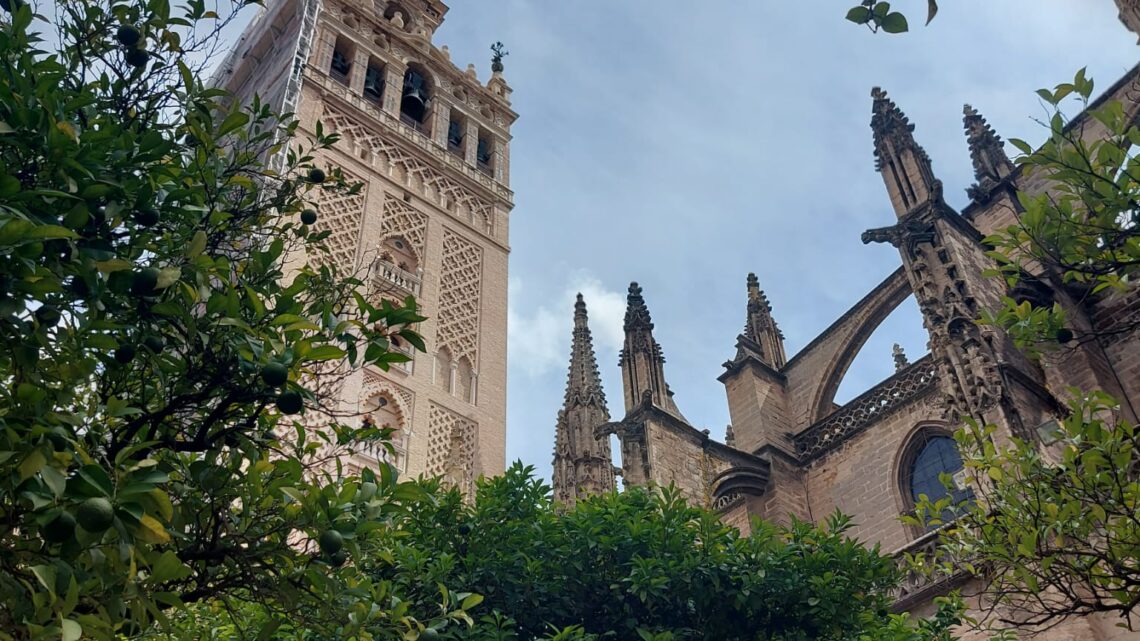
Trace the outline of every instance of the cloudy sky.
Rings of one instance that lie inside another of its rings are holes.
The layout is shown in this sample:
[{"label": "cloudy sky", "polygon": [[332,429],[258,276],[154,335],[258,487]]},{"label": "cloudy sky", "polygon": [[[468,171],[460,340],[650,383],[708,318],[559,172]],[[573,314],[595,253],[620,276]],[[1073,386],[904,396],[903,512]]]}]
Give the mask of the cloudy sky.
[{"label": "cloudy sky", "polygon": [[[790,357],[896,267],[899,257],[891,246],[861,244],[861,231],[894,222],[880,177],[873,171],[869,92],[873,85],[885,87],[917,126],[916,136],[929,153],[952,206],[962,207],[973,175],[960,120],[963,102],[976,106],[1005,138],[1041,139],[1036,89],[1065,81],[1084,65],[1103,89],[1136,63],[1140,47],[1118,21],[1112,0],[949,0],[932,25],[902,36],[874,35],[843,20],[847,2],[752,0],[705,3],[662,0],[450,0],[451,10],[434,42],[449,45],[455,64],[475,62],[486,79],[491,41],[507,44],[506,74],[520,119],[513,129],[512,183],[517,199],[511,223],[510,344],[508,459],[523,459],[548,476],[556,415],[565,386],[574,293],[585,294],[612,414],[622,414],[618,360],[625,289],[632,279],[641,282],[667,359],[666,374],[683,414],[720,438],[729,419],[722,387],[716,380],[744,323],[745,276],[754,270],[771,300]],[[890,344],[900,342],[913,360],[925,353],[926,338],[914,303],[908,300],[871,338],[840,388],[839,401],[849,399],[893,372]],[[894,4],[918,21],[926,2],[899,0]]]}]

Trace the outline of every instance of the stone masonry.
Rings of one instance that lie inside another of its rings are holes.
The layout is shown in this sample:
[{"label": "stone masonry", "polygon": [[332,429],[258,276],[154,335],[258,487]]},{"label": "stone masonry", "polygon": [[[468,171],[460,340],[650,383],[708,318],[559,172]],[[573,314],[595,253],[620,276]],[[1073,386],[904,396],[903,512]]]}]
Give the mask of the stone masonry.
[{"label": "stone masonry", "polygon": [[[341,461],[353,472],[387,457],[404,475],[441,475],[468,491],[477,476],[501,473],[505,465],[506,336],[508,232],[513,196],[509,186],[509,128],[518,116],[510,108],[511,91],[502,74],[501,57],[496,56],[489,79],[481,83],[473,65],[462,71],[451,62],[447,48],[431,42],[448,9],[441,0],[283,0],[269,4],[247,29],[215,80],[246,102],[255,94],[278,110],[297,113],[300,139],[314,136],[318,125],[341,139],[315,162],[318,166],[340,168],[349,179],[365,185],[356,195],[322,195],[315,204],[319,212],[318,229],[329,230],[330,255],[293,257],[293,264],[330,262],[361,279],[372,302],[415,296],[426,320],[416,327],[427,343],[427,355],[395,344],[413,359],[384,372],[369,366],[346,374],[335,389],[338,400],[328,411],[346,421],[370,421],[395,428],[395,455],[359,447]],[[322,417],[305,417],[316,425]]]},{"label": "stone masonry", "polygon": [[[875,161],[897,220],[863,233],[863,242],[887,242],[899,250],[900,267],[792,358],[785,357],[783,338],[756,275],[747,276],[745,325],[721,376],[732,422],[721,445],[688,421],[677,406],[665,378],[663,349],[656,341],[644,293],[636,283],[630,284],[621,355],[625,416],[611,421],[604,403],[589,406],[594,426],[564,420],[581,406],[570,394],[559,416],[554,485],[559,501],[612,486],[560,471],[575,468],[562,442],[573,435],[579,449],[598,457],[612,434],[620,440],[620,475],[626,485],[677,485],[691,502],[718,510],[725,521],[747,532],[751,516],[786,522],[790,516],[818,521],[837,509],[855,517],[854,537],[894,553],[935,551],[936,534],[901,523],[899,517],[914,509],[914,496],[930,469],[953,473],[962,466],[949,437],[963,416],[998,425],[1001,435],[1037,440],[1060,415],[1070,387],[1105,390],[1121,401],[1121,416],[1135,422],[1140,401],[1140,289],[1092,295],[1061,286],[1046,273],[1031,274],[1024,285],[1008,292],[1002,281],[982,275],[992,265],[982,241],[985,235],[1016,222],[1020,211],[1017,191],[1040,195],[1051,187],[1043,177],[1026,174],[1008,159],[1000,137],[974,107],[964,106],[963,126],[976,181],[967,191],[972,202],[960,213],[946,204],[930,158],[914,137],[915,127],[885,91],[872,91],[872,135]],[[836,390],[860,348],[889,313],[911,294],[917,300],[929,338],[929,353],[911,361],[897,349],[895,374],[840,407],[834,401]],[[1080,339],[1039,360],[1028,359],[1002,331],[975,324],[982,310],[996,307],[1003,296],[1057,302]],[[930,613],[933,597],[957,586],[970,587],[967,576],[961,574],[934,581],[922,576],[906,576],[895,609]],[[1140,635],[1117,628],[1113,620],[1095,616],[1069,621],[1041,633],[1037,638],[1123,641]],[[1112,100],[1121,102],[1131,122],[1140,122],[1140,65],[1121,78],[1090,107]],[[1086,113],[1074,118],[1069,130],[1089,140],[1105,134],[1102,125]],[[584,302],[578,299],[570,382],[580,366],[580,323],[584,323]],[[1140,32],[1140,3],[1118,0],[1122,22]],[[972,490],[961,480],[954,491],[966,497]],[[602,400],[595,370],[590,385]],[[584,443],[591,431],[597,445]]]}]

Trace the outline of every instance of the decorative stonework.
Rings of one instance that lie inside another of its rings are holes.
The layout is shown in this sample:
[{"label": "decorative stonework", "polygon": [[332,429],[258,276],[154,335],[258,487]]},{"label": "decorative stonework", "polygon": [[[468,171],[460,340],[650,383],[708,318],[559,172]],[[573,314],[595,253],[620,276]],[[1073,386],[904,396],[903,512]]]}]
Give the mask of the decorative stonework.
[{"label": "decorative stonework", "polygon": [[443,235],[443,252],[440,271],[440,288],[437,321],[436,349],[447,348],[456,361],[465,356],[474,367],[478,362],[478,343],[482,269],[482,249],[477,245],[446,229]]},{"label": "decorative stonework", "polygon": [[980,114],[968,104],[963,109],[964,115],[963,122],[975,175],[976,183],[967,189],[968,196],[973,200],[981,200],[987,197],[1000,182],[1004,178],[1013,172],[1014,167],[1005,152],[1001,138]]},{"label": "decorative stonework", "polygon": [[944,565],[953,558],[939,545],[939,532],[935,530],[922,536],[894,555],[901,578],[899,585],[890,592],[894,600],[893,611],[902,611],[928,600],[933,596],[945,594],[949,590],[969,577],[969,573],[962,567],[947,571]]},{"label": "decorative stonework", "polygon": [[364,378],[360,396],[361,404],[379,394],[388,393],[398,403],[400,414],[405,418],[407,428],[412,424],[414,405],[414,393],[397,385],[387,378],[366,368],[363,373]]},{"label": "decorative stonework", "polygon": [[[364,183],[363,187],[356,193],[350,193],[346,190],[332,191],[320,189],[316,201],[319,212],[318,220],[314,227],[316,231],[328,231],[332,233],[323,241],[329,252],[315,252],[308,257],[312,263],[319,265],[332,263],[349,273],[355,272],[368,185]],[[350,185],[362,180],[344,171],[344,176]]]},{"label": "decorative stonework", "polygon": [[578,294],[576,299],[570,364],[563,408],[559,411],[556,426],[552,481],[555,500],[568,506],[580,497],[612,491],[615,485],[609,437],[597,437],[594,429],[610,420],[588,323],[586,304],[582,295]]},{"label": "decorative stonework", "polygon": [[474,226],[489,235],[494,235],[494,212],[491,204],[456,181],[446,176],[436,168],[412,156],[352,118],[325,103],[321,122],[327,131],[342,135],[342,144],[351,148],[358,147],[367,152],[367,158],[390,178],[434,202],[457,218],[471,222]]},{"label": "decorative stonework", "polygon": [[934,388],[937,382],[935,364],[930,357],[925,357],[903,371],[888,379],[878,386],[866,392],[799,434],[794,439],[797,454],[805,461],[814,459],[828,452],[883,418],[912,399]]},{"label": "decorative stonework", "polygon": [[381,235],[382,239],[401,237],[410,245],[420,261],[424,260],[425,241],[428,222],[428,216],[415,210],[412,206],[398,199],[390,193],[386,193],[382,208]]},{"label": "decorative stonework", "polygon": [[469,496],[473,488],[477,427],[473,421],[458,415],[432,402],[429,406],[428,429],[428,456],[425,471],[426,476],[444,476],[448,482],[458,487]]}]

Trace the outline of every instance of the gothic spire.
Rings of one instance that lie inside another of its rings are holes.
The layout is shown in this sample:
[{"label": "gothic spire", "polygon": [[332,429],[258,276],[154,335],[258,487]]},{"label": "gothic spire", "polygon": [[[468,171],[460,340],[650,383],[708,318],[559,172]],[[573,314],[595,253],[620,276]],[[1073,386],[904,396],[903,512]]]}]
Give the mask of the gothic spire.
[{"label": "gothic spire", "polygon": [[929,156],[913,137],[914,126],[900,109],[880,87],[874,87],[871,94],[873,99],[871,126],[874,136],[876,168],[882,175],[896,213],[900,218],[920,205],[941,198],[941,184],[934,176]]},{"label": "gothic spire", "polygon": [[984,199],[994,187],[1006,176],[1013,172],[1014,167],[1005,152],[1001,138],[980,114],[968,104],[963,108],[964,116],[963,121],[975,175],[976,183],[966,190],[972,200]]},{"label": "gothic spire", "polygon": [[587,308],[582,294],[578,292],[575,305],[570,364],[565,397],[565,402],[568,407],[574,402],[585,402],[593,396],[601,405],[605,406],[605,399],[588,322]]},{"label": "gothic spire", "polygon": [[596,438],[594,429],[610,420],[598,369],[583,295],[578,293],[575,304],[570,364],[564,406],[559,412],[556,427],[553,478],[555,500],[569,505],[581,496],[613,490],[615,486],[609,438]]},{"label": "gothic spire", "polygon": [[635,330],[650,330],[654,328],[649,312],[642,294],[642,289],[637,282],[631,282],[628,289],[627,302],[627,308],[624,319],[624,331],[629,332]]},{"label": "gothic spire", "polygon": [[744,331],[737,339],[737,354],[735,360],[725,364],[730,366],[748,357],[755,358],[777,370],[783,367],[786,361],[783,343],[783,336],[771,314],[772,308],[764,292],[760,289],[757,276],[750,272],[747,277],[747,291],[746,320]]},{"label": "gothic spire", "polygon": [[672,400],[672,394],[664,378],[664,359],[660,345],[655,340],[652,333],[654,326],[639,285],[635,281],[629,285],[624,323],[625,339],[619,362],[623,373],[623,388],[627,413],[637,408],[647,396],[656,407],[669,411],[680,417],[679,411]]}]

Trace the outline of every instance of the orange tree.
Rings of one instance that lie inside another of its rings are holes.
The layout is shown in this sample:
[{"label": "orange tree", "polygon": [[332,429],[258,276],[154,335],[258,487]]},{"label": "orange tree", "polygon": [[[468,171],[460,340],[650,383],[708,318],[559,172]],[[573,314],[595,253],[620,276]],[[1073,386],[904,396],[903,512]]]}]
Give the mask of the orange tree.
[{"label": "orange tree", "polygon": [[[283,271],[283,260],[299,252],[321,256],[327,232],[316,231],[312,201],[319,190],[354,189],[316,164],[312,153],[335,140],[318,132],[312,149],[290,142],[297,123],[255,100],[246,108],[231,107],[225,92],[204,86],[200,74],[232,13],[220,15],[196,0],[174,10],[167,0],[72,0],[55,4],[56,15],[41,18],[24,0],[4,0],[0,32],[0,440],[0,639],[108,639],[176,619],[189,603],[261,604],[346,638],[362,627],[412,634],[423,628],[390,592],[347,564],[414,486],[398,484],[388,473],[346,479],[327,456],[338,445],[385,436],[376,429],[355,430],[332,419],[320,429],[305,429],[297,419],[323,400],[314,383],[329,363],[388,365],[407,358],[388,349],[392,336],[423,346],[409,325],[422,319],[410,299],[400,306],[361,298],[359,282],[329,266]],[[340,597],[336,618],[325,617],[332,593]]]}]

